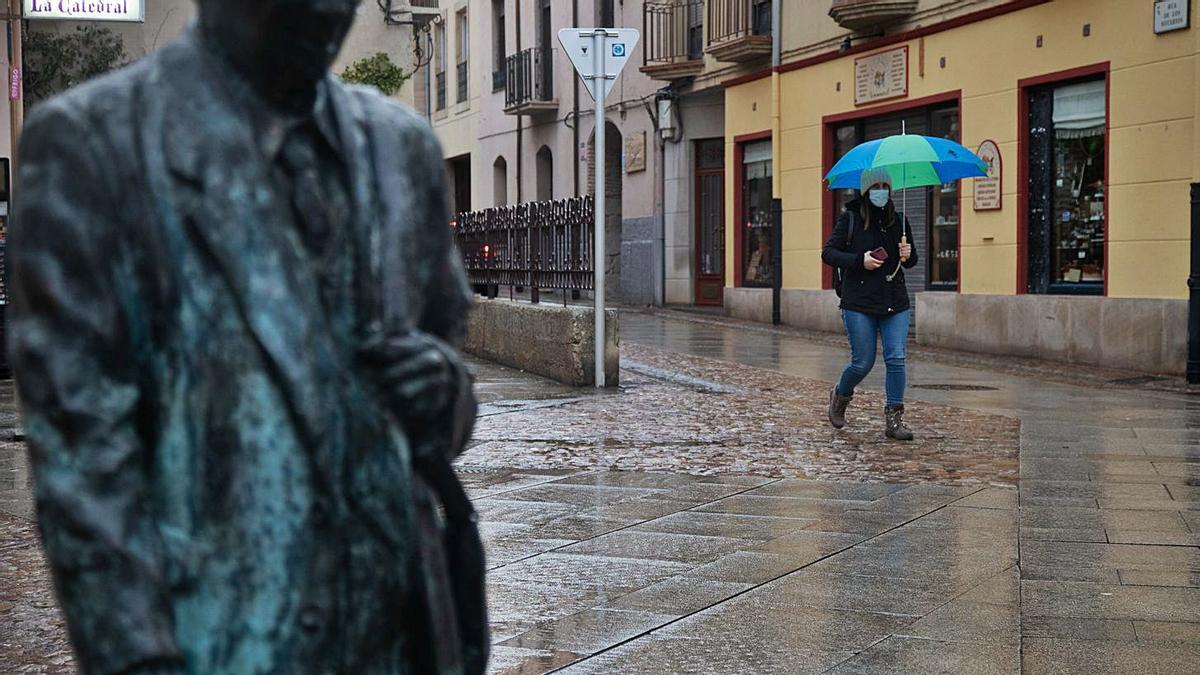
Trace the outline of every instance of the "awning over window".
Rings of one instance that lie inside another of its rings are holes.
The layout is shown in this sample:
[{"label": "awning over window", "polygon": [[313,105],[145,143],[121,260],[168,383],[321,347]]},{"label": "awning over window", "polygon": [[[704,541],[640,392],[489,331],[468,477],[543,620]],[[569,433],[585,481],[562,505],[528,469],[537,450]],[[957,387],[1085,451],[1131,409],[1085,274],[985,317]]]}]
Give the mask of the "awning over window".
[{"label": "awning over window", "polygon": [[1105,130],[1106,114],[1106,83],[1103,79],[1059,87],[1054,90],[1053,120],[1056,138],[1063,139],[1082,138],[1103,135]]}]

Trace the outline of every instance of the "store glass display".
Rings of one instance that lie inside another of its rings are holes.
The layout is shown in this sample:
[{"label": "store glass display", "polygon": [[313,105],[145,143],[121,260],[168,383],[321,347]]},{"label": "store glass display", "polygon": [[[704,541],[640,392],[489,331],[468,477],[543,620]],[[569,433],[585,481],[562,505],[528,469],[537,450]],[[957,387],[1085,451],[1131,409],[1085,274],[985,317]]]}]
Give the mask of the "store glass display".
[{"label": "store glass display", "polygon": [[[959,242],[960,204],[959,181],[930,188],[931,207],[930,212],[932,220],[929,231],[929,289],[934,290],[957,290],[959,274]],[[943,108],[931,112],[931,135],[956,141],[960,141],[958,108]]]},{"label": "store glass display", "polygon": [[770,287],[773,281],[772,250],[774,224],[772,217],[772,147],[770,139],[746,144],[743,148],[743,174],[742,195],[743,200],[742,227],[742,285],[750,287]]}]

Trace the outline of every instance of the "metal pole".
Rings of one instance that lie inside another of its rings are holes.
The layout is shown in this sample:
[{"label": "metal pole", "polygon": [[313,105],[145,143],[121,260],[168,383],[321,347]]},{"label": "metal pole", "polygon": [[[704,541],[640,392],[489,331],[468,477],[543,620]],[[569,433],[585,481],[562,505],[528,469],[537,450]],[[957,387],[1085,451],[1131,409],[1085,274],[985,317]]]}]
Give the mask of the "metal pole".
[{"label": "metal pole", "polygon": [[773,193],[772,206],[772,324],[777,326],[782,324],[781,307],[782,283],[782,273],[783,223],[781,155],[782,150],[781,127],[781,76],[779,70],[781,63],[781,44],[782,36],[781,13],[782,0],[772,0],[772,8],[772,140],[773,168],[772,189]]},{"label": "metal pole", "polygon": [[21,18],[23,9],[21,0],[9,0],[8,7],[8,16],[10,31],[10,57],[8,79],[10,88],[14,67],[19,72],[22,80],[18,88],[16,100],[10,98],[10,137],[11,141],[10,176],[14,178],[10,184],[9,207],[11,211],[14,199],[11,185],[15,182],[17,163],[17,152],[24,115],[23,104],[24,95],[23,40],[22,22]]},{"label": "metal pole", "polygon": [[771,261],[772,271],[772,323],[777,326],[782,324],[781,309],[782,275],[782,254],[783,238],[782,234],[783,216],[782,199],[775,197],[772,201],[772,257]]},{"label": "metal pole", "polygon": [[1188,280],[1189,292],[1189,324],[1187,379],[1189,384],[1200,384],[1200,183],[1192,183],[1190,187],[1191,203],[1191,256],[1190,275]]},{"label": "metal pole", "polygon": [[606,31],[598,27],[593,34],[593,80],[595,107],[595,133],[594,152],[595,178],[594,269],[595,302],[594,315],[594,356],[595,386],[602,389],[605,385],[605,271],[606,264],[605,241],[606,181],[605,122],[605,97],[606,91],[604,50]]}]

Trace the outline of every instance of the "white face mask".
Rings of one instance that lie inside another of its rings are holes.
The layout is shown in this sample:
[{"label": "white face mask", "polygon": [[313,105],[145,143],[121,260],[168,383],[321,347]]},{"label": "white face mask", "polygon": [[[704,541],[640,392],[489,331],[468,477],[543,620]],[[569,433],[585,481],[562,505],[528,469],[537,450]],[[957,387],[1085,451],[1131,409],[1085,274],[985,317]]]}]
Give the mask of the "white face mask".
[{"label": "white face mask", "polygon": [[883,188],[879,188],[869,190],[869,199],[872,204],[879,208],[884,208],[890,199],[890,190]]}]

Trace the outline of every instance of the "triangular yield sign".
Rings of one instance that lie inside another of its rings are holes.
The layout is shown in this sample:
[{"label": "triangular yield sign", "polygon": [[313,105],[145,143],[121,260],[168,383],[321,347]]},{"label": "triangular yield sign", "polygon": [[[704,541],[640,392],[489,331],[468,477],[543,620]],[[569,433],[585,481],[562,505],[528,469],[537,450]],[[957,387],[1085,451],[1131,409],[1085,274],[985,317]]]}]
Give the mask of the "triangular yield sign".
[{"label": "triangular yield sign", "polygon": [[566,28],[559,31],[559,40],[579,75],[584,81],[590,94],[595,98],[597,80],[603,83],[605,97],[610,92],[617,76],[625,66],[640,38],[639,30],[626,28],[617,29],[611,28],[603,29],[606,33],[603,43],[603,63],[604,71],[598,79],[595,74],[594,33],[602,29],[587,28]]}]

